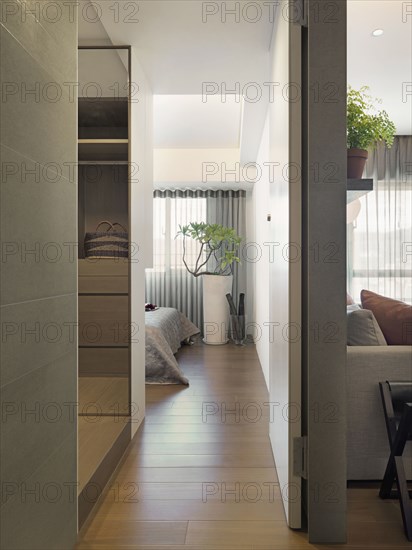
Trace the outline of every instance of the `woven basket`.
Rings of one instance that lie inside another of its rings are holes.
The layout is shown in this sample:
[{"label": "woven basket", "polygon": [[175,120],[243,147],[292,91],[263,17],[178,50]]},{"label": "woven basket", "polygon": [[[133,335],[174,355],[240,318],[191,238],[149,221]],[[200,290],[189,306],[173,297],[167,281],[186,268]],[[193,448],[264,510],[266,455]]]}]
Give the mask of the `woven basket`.
[{"label": "woven basket", "polygon": [[[103,221],[98,224],[95,231],[86,233],[84,243],[85,255],[87,258],[118,257],[128,258],[129,243],[127,230],[123,226],[117,222],[113,223],[113,224],[107,221]],[[99,231],[100,226],[107,223],[108,227],[106,231]],[[117,231],[113,228],[118,225],[123,231]]]}]

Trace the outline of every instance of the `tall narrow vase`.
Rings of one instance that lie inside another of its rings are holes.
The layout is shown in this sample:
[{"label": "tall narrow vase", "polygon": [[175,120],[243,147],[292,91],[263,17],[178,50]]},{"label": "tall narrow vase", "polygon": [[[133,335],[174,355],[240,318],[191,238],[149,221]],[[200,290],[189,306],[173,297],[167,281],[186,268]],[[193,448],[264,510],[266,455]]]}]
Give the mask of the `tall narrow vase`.
[{"label": "tall narrow vase", "polygon": [[203,275],[203,306],[204,324],[203,322],[204,335],[203,342],[212,345],[221,345],[228,343],[229,319],[229,307],[226,298],[226,294],[232,292],[232,288],[233,276],[209,275]]}]

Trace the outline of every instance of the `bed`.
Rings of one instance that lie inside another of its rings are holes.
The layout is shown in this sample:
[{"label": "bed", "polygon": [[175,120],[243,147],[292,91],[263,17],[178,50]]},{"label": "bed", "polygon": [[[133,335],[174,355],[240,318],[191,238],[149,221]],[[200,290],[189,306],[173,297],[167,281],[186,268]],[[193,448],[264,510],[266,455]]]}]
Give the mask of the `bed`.
[{"label": "bed", "polygon": [[153,311],[145,311],[146,354],[146,384],[181,384],[188,385],[189,381],[184,375],[180,368],[174,355],[185,341],[187,342],[193,337],[200,333],[199,329],[180,312],[173,308],[161,307]]}]

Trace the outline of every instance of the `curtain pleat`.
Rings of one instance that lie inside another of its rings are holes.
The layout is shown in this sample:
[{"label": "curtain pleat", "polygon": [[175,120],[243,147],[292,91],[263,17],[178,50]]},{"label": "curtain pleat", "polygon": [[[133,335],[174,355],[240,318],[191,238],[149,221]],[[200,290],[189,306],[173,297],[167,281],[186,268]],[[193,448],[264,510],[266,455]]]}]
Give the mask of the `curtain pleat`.
[{"label": "curtain pleat", "polygon": [[[216,223],[224,226],[233,228],[242,239],[244,245],[246,241],[246,193],[243,191],[217,191],[207,197],[207,219],[208,223]],[[247,282],[246,275],[247,273],[245,261],[239,264],[234,264],[233,269],[233,278],[232,295],[237,307],[240,293],[246,293],[246,286]]]},{"label": "curtain pleat", "polygon": [[412,136],[396,136],[391,150],[381,144],[370,153],[363,177],[374,178],[374,190],[361,198],[362,208],[353,228],[353,238],[348,241],[348,246],[352,240],[351,263],[353,267],[349,281],[354,298],[359,299],[360,290],[364,288],[395,299],[412,302]]},{"label": "curtain pleat", "polygon": [[[155,190],[154,195],[154,268],[146,270],[146,301],[164,307],[173,307],[184,313],[191,321],[202,330],[203,324],[202,287],[202,277],[193,277],[185,268],[182,261],[182,237],[176,237],[180,225],[185,225],[191,222],[217,223],[234,229],[245,241],[246,233],[246,222],[245,218],[246,204],[246,193],[242,191],[182,190]],[[237,297],[239,292],[246,292],[246,265],[235,266],[234,273],[233,296]],[[199,252],[199,244],[187,238],[187,255],[188,263],[194,265]]]}]

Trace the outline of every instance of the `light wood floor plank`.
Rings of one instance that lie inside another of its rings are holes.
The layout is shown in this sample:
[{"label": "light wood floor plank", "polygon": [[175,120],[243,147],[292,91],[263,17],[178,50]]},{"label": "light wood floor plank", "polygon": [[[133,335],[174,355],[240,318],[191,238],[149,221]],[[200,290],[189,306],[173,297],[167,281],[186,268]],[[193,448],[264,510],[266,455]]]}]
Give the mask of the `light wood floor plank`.
[{"label": "light wood floor plank", "polygon": [[239,548],[280,548],[285,549],[308,548],[311,546],[306,542],[304,534],[294,532],[288,529],[285,521],[280,519],[277,521],[261,521],[257,520],[237,521],[193,521],[189,522],[186,545],[190,547],[196,546],[206,548],[225,548],[229,545]]},{"label": "light wood floor plank", "polygon": [[161,483],[173,481],[182,483],[187,482],[225,482],[229,483],[236,482],[259,483],[270,482],[274,482],[278,481],[276,472],[273,467],[269,468],[243,467],[244,468],[202,467],[194,467],[188,468],[182,467],[168,468],[140,467],[138,460],[128,457],[124,463],[122,468],[117,475],[118,480],[122,482],[126,481],[137,482],[161,482]]},{"label": "light wood floor plank", "polygon": [[81,542],[76,548],[90,548],[89,544],[102,544],[113,550],[124,547],[134,547],[139,546],[146,549],[148,545],[179,545],[184,544],[187,530],[187,522],[148,521],[120,520],[106,518],[104,522],[95,521],[88,531]]},{"label": "light wood floor plank", "polygon": [[[223,440],[215,442],[210,441],[180,442],[162,441],[161,443],[157,441],[148,441],[143,439],[131,449],[131,454],[140,455],[144,454],[167,455],[220,455],[233,454],[239,457],[244,456],[259,458],[263,457],[267,459],[271,452],[270,444],[265,440],[261,440],[258,446],[247,445],[245,441],[231,441]],[[267,466],[273,466],[273,458],[272,461]]]},{"label": "light wood floor plank", "polygon": [[245,454],[170,454],[153,454],[137,453],[136,458],[136,463],[137,467],[150,468],[211,468],[273,468],[273,459],[270,455],[261,453]]},{"label": "light wood floor plank", "polygon": [[206,502],[189,500],[142,500],[138,502],[123,502],[106,499],[101,508],[101,512],[105,517],[95,523],[94,528],[105,527],[108,517],[113,521],[178,521],[212,521],[223,522],[236,520],[245,522],[261,520],[271,521],[275,516],[280,523],[284,524],[283,504],[279,498],[272,501],[250,502],[236,502],[230,499],[225,502],[211,500]]},{"label": "light wood floor plank", "polygon": [[239,482],[226,483],[216,482],[179,482],[126,482],[120,483],[118,479],[117,482],[112,483],[110,489],[111,495],[106,499],[112,501],[128,502],[152,500],[185,501],[193,500],[199,503],[208,502],[231,502],[238,503],[246,501],[272,502],[273,500],[281,498],[281,491],[278,482],[263,483]]}]

